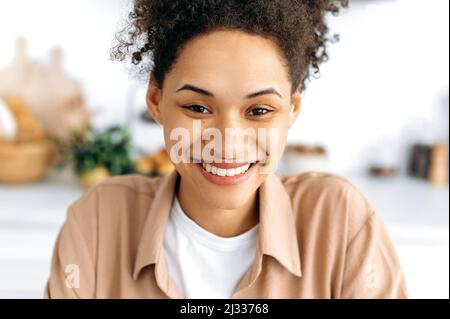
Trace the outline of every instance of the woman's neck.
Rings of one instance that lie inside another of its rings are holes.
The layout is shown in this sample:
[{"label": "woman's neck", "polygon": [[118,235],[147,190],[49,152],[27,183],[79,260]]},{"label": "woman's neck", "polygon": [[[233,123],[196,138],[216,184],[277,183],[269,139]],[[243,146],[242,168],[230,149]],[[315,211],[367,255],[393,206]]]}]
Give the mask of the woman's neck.
[{"label": "woman's neck", "polygon": [[181,177],[177,189],[178,199],[183,210],[188,216],[204,229],[218,236],[225,237],[235,237],[249,230],[258,224],[259,220],[259,208],[258,191],[250,198],[244,206],[234,209],[222,209],[208,205],[193,189],[184,183]]}]

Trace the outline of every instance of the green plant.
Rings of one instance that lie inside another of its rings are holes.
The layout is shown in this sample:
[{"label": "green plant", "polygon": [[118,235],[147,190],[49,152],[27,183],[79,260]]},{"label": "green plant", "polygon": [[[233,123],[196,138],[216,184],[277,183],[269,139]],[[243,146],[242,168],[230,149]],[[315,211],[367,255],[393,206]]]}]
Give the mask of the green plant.
[{"label": "green plant", "polygon": [[75,173],[79,176],[96,168],[102,166],[109,170],[111,175],[120,175],[134,173],[136,172],[133,162],[131,158],[132,146],[130,135],[126,127],[115,126],[103,132],[97,131],[90,127],[84,132],[74,134],[68,148],[68,159],[74,167]]}]

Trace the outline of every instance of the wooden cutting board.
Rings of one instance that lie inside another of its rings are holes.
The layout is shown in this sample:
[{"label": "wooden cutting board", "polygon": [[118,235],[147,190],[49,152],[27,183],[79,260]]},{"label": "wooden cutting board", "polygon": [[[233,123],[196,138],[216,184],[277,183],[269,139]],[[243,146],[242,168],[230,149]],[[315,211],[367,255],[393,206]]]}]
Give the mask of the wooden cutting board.
[{"label": "wooden cutting board", "polygon": [[80,129],[90,122],[90,114],[87,107],[80,84],[65,73],[62,66],[63,54],[60,49],[53,49],[51,56],[51,62],[50,66],[44,66],[28,57],[27,50],[27,45],[25,39],[19,39],[16,44],[16,49],[14,61],[5,70],[0,70],[0,97],[15,96],[20,96],[25,102],[30,111],[50,135],[57,137],[62,140],[68,140],[72,131]]}]

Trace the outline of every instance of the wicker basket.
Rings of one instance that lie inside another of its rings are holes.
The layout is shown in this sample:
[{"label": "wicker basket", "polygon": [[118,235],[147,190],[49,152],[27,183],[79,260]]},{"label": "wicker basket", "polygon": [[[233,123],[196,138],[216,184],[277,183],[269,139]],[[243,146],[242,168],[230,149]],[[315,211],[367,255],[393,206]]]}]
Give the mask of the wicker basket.
[{"label": "wicker basket", "polygon": [[0,142],[0,183],[25,183],[40,180],[46,176],[51,166],[55,148],[53,144],[45,139],[41,141],[22,143],[6,143]]}]

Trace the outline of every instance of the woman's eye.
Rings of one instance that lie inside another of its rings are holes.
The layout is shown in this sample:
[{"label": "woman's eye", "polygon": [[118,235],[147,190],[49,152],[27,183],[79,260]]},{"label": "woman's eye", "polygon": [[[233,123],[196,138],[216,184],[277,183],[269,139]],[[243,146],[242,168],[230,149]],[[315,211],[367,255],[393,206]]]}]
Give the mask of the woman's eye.
[{"label": "woman's eye", "polygon": [[266,114],[270,112],[271,112],[271,111],[265,108],[259,107],[260,108],[255,108],[250,111],[249,114],[249,115],[254,116],[261,116]]},{"label": "woman's eye", "polygon": [[185,108],[190,110],[196,113],[201,113],[206,114],[210,113],[208,109],[200,105],[188,105],[190,106],[186,106]]}]

